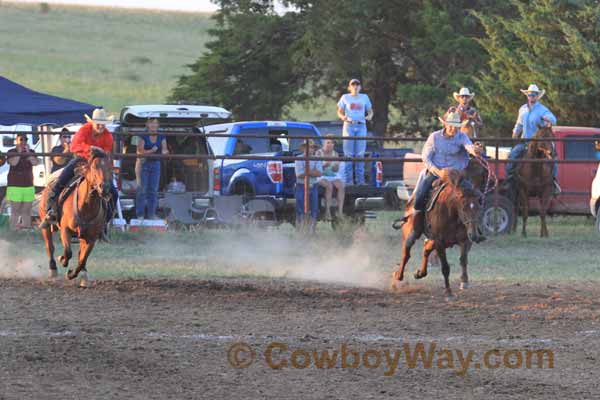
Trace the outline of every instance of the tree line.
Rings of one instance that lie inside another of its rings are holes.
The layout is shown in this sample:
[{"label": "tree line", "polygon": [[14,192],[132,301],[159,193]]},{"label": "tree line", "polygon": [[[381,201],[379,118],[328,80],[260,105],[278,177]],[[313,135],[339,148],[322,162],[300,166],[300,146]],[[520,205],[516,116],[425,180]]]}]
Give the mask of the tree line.
[{"label": "tree line", "polygon": [[213,17],[216,23],[205,52],[189,67],[190,72],[180,77],[169,100],[218,104],[230,109],[236,119],[281,119],[292,104],[310,104],[321,98],[332,99],[332,108],[351,78],[358,77],[363,83],[363,90],[371,97],[375,115],[371,129],[377,134],[427,134],[438,127],[437,117],[453,102],[452,93],[464,85],[477,93],[474,102],[484,118],[484,136],[510,135],[519,107],[526,100],[519,90],[534,82],[548,94],[541,100],[557,115],[560,125],[598,126],[600,119],[600,4],[594,0],[511,0],[500,2],[493,0],[297,0],[284,1],[295,11],[277,14],[272,0],[219,0],[220,10]]}]

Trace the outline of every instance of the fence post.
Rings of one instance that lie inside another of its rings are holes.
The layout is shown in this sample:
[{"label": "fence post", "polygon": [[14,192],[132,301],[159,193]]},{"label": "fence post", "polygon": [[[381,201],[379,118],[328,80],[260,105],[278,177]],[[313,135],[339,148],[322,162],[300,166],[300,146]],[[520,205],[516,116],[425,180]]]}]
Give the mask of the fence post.
[{"label": "fence post", "polygon": [[309,146],[309,138],[305,138],[305,152],[304,159],[305,163],[304,174],[304,219],[306,220],[308,214],[310,210],[309,203],[309,178],[308,174],[310,169],[309,156],[310,147]]},{"label": "fence post", "polygon": [[[495,166],[495,170],[496,176],[500,176],[499,163],[499,143],[497,140],[495,143],[495,161],[494,159]],[[496,182],[496,186],[495,184],[493,199],[494,209],[497,210],[498,206],[498,198],[499,186],[499,182]],[[494,216],[494,222],[497,222],[497,218],[498,217]],[[494,235],[495,235],[499,234],[495,228]]]}]

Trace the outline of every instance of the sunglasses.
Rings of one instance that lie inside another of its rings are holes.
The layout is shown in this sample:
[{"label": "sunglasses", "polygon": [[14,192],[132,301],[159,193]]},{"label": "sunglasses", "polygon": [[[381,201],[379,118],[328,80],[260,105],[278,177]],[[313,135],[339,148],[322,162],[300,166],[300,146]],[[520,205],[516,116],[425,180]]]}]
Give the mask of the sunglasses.
[{"label": "sunglasses", "polygon": [[530,97],[537,97],[538,95],[538,93],[528,93],[527,96]]},{"label": "sunglasses", "polygon": [[354,82],[350,84],[352,85],[350,86],[360,86],[360,83],[356,82]]},{"label": "sunglasses", "polygon": [[467,95],[462,95],[459,97],[464,98],[468,98],[471,96]]}]

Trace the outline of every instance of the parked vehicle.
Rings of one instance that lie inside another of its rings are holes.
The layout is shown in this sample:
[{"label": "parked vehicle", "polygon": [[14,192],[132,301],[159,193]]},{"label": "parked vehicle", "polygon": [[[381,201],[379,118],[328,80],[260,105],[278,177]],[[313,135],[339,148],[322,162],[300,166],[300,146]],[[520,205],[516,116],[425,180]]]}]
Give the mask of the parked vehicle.
[{"label": "parked vehicle", "polygon": [[[206,155],[213,154],[203,133],[203,125],[229,121],[230,112],[220,107],[189,105],[136,105],[123,108],[118,121],[107,128],[114,133],[115,147],[114,152],[128,154],[136,154],[138,136],[120,134],[145,132],[145,124],[148,118],[158,118],[160,125],[159,132],[189,134],[189,135],[167,136],[167,145],[170,153],[175,154]],[[209,206],[213,195],[213,180],[212,169],[213,161],[209,159],[167,159],[161,161],[161,177],[159,187],[159,210],[164,209],[164,193],[169,187],[173,190],[191,193],[193,204],[200,208]],[[135,196],[137,188],[135,168],[136,158],[129,157],[115,160],[115,165],[118,178],[117,185],[120,195],[121,208],[126,217],[135,216]]]},{"label": "parked vehicle", "polygon": [[[221,156],[238,156],[249,155],[273,157],[273,160],[254,160],[236,159],[218,160],[214,165],[214,196],[242,196],[248,199],[260,199],[273,205],[275,217],[279,222],[288,221],[295,222],[294,201],[295,174],[294,162],[283,162],[275,158],[279,156],[296,156],[300,154],[299,147],[303,140],[295,137],[302,136],[314,136],[317,142],[321,143],[321,133],[313,124],[297,122],[274,121],[252,121],[206,126],[205,131],[207,135],[217,133],[235,135],[231,137],[209,137],[209,142],[214,154]],[[362,219],[372,210],[384,207],[386,193],[389,189],[381,187],[383,174],[381,162],[374,162],[375,171],[368,185],[347,186],[344,208],[345,214]],[[245,138],[235,137],[244,134],[260,135],[259,137]]]},{"label": "parked vehicle", "polygon": [[[596,219],[596,231],[600,234],[600,164],[596,168],[596,175],[592,183],[591,188],[590,209],[591,213]],[[597,156],[600,160],[600,141],[596,143]]]},{"label": "parked vehicle", "polygon": [[[589,215],[589,208],[590,188],[598,169],[596,165],[581,163],[560,163],[558,169],[558,180],[563,192],[552,201],[548,212],[552,214],[568,214]],[[552,129],[557,139],[567,139],[556,143],[557,160],[569,160],[600,159],[600,128],[556,126]],[[508,233],[515,217],[513,194],[505,190],[499,190],[497,198],[492,192],[487,197],[482,218],[482,226],[486,234],[497,233]],[[420,172],[424,168],[422,162],[404,162],[404,182],[398,189],[398,195],[403,200],[407,200],[413,190]],[[491,167],[501,181],[505,178],[504,165],[499,163],[499,169],[494,165],[495,151],[495,146],[486,146],[486,152]],[[499,159],[507,159],[511,147],[499,147]],[[530,199],[530,212],[536,212],[538,205],[536,200]],[[421,159],[421,154],[406,154],[407,159]],[[598,141],[585,141],[567,140],[581,138],[597,138]]]}]

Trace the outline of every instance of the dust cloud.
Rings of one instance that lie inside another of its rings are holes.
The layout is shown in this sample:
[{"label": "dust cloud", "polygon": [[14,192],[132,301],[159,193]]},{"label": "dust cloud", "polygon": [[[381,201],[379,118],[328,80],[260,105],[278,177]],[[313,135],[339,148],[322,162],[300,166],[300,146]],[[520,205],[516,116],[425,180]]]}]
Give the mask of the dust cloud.
[{"label": "dust cloud", "polygon": [[21,279],[28,278],[39,278],[45,276],[47,272],[41,267],[43,260],[22,254],[22,250],[15,245],[4,240],[0,239],[0,278],[17,278]]}]

